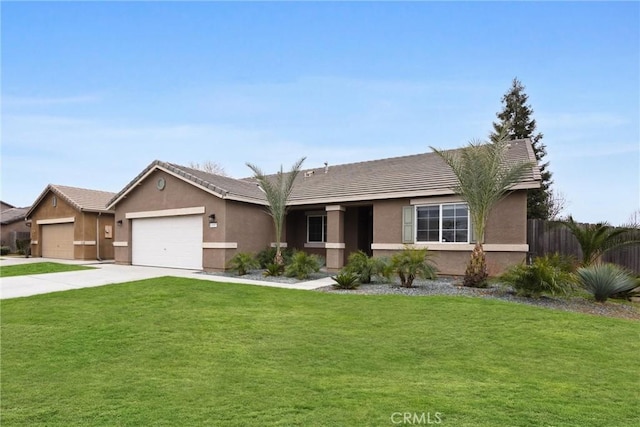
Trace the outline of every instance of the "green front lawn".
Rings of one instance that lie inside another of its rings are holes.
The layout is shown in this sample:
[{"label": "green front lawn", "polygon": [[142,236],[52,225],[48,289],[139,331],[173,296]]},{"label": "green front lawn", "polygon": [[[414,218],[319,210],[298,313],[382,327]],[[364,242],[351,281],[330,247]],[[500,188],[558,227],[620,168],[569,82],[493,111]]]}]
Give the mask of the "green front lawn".
[{"label": "green front lawn", "polygon": [[417,297],[340,295],[165,277],[157,279],[2,301],[1,394],[1,425],[69,425],[377,426],[398,425],[406,412],[414,423],[431,421],[446,426],[638,426],[638,386],[639,322],[543,309],[493,300],[459,297]]},{"label": "green front lawn", "polygon": [[19,265],[5,266],[0,267],[0,277],[7,277],[27,275],[32,275],[50,273],[73,271],[92,269],[92,267],[83,266],[50,262],[39,262],[37,263],[28,263]]}]

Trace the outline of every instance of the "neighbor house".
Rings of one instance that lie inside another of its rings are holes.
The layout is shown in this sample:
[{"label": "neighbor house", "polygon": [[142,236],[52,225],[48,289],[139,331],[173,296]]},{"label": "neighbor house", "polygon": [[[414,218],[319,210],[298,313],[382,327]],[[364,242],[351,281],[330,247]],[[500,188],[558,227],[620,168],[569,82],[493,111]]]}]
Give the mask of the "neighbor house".
[{"label": "neighbor house", "polygon": [[[360,250],[374,256],[390,256],[408,245],[429,248],[434,254],[439,271],[443,274],[462,275],[474,244],[467,205],[451,190],[457,181],[448,166],[434,152],[408,156],[303,170],[298,176],[289,204],[282,240],[285,246],[324,256],[329,271],[336,271],[343,267],[350,253]],[[257,252],[274,244],[274,230],[264,194],[253,178],[234,179],[155,160],[108,202],[107,209],[115,211],[115,259],[117,263],[222,271],[237,252]],[[526,239],[527,190],[540,186],[540,172],[529,140],[511,141],[508,159],[531,161],[535,166],[492,211],[486,231],[485,248],[490,273],[496,274],[507,266],[524,260],[528,250]]]},{"label": "neighbor house", "polygon": [[113,244],[114,212],[107,209],[106,204],[116,193],[50,184],[43,191],[26,214],[27,218],[31,221],[31,248],[32,256],[65,259],[93,260],[112,259],[114,253]]},{"label": "neighbor house", "polygon": [[26,214],[29,209],[28,207],[19,208],[4,202],[0,201],[0,245],[9,247],[11,252],[16,252],[21,241],[28,241],[30,237],[30,223],[26,219]]}]

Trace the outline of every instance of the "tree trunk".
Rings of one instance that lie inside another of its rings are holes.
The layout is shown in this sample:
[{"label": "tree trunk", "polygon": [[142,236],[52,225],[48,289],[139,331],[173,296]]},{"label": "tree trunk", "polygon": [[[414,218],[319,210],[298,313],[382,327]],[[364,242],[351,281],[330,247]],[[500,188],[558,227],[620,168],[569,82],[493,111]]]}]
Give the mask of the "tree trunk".
[{"label": "tree trunk", "polygon": [[275,264],[280,265],[280,266],[284,265],[284,259],[282,255],[281,250],[279,246],[277,246],[276,249],[276,254],[274,260]]},{"label": "tree trunk", "polygon": [[463,284],[465,286],[482,288],[487,287],[487,278],[488,276],[485,255],[482,244],[483,243],[477,242],[472,252],[470,260],[466,270]]}]

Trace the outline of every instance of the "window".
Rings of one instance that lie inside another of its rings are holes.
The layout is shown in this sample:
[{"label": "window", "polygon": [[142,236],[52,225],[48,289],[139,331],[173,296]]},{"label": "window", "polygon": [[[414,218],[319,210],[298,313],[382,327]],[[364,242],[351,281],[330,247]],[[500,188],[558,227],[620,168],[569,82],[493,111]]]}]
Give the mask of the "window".
[{"label": "window", "polygon": [[421,206],[416,206],[416,242],[456,242],[469,243],[469,218],[467,205],[463,203],[456,203],[454,204],[448,204]]},{"label": "window", "polygon": [[327,238],[327,215],[309,215],[307,218],[307,242],[326,242]]}]

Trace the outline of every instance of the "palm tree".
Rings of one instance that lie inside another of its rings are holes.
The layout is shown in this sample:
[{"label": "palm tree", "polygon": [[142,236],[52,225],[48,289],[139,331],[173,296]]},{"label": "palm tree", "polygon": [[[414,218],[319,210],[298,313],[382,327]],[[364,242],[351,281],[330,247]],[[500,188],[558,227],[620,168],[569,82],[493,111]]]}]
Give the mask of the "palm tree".
[{"label": "palm tree", "polygon": [[613,227],[606,222],[602,222],[595,224],[580,224],[575,222],[571,215],[567,220],[560,221],[576,238],[581,248],[582,254],[582,265],[587,266],[596,263],[601,256],[606,252],[613,249],[640,243],[640,238],[638,238],[638,229],[631,226],[627,227]]},{"label": "palm tree", "polygon": [[258,166],[250,163],[245,163],[253,172],[259,187],[265,194],[268,204],[268,210],[273,220],[275,230],[276,250],[274,261],[277,265],[283,265],[284,263],[281,251],[281,236],[287,209],[287,204],[292,191],[295,180],[306,157],[302,157],[291,168],[289,172],[285,174],[282,165],[279,172],[274,176],[266,176]]},{"label": "palm tree", "polygon": [[486,225],[491,211],[496,204],[509,193],[510,189],[523,178],[528,171],[535,165],[531,162],[507,162],[506,156],[509,148],[508,142],[503,136],[496,141],[488,143],[473,141],[467,146],[459,150],[447,151],[441,151],[431,147],[434,152],[439,155],[452,170],[456,177],[457,183],[452,189],[467,203],[472,226],[476,237],[476,243],[466,270],[464,281],[465,286],[480,287],[486,287],[488,275],[483,247]]}]

